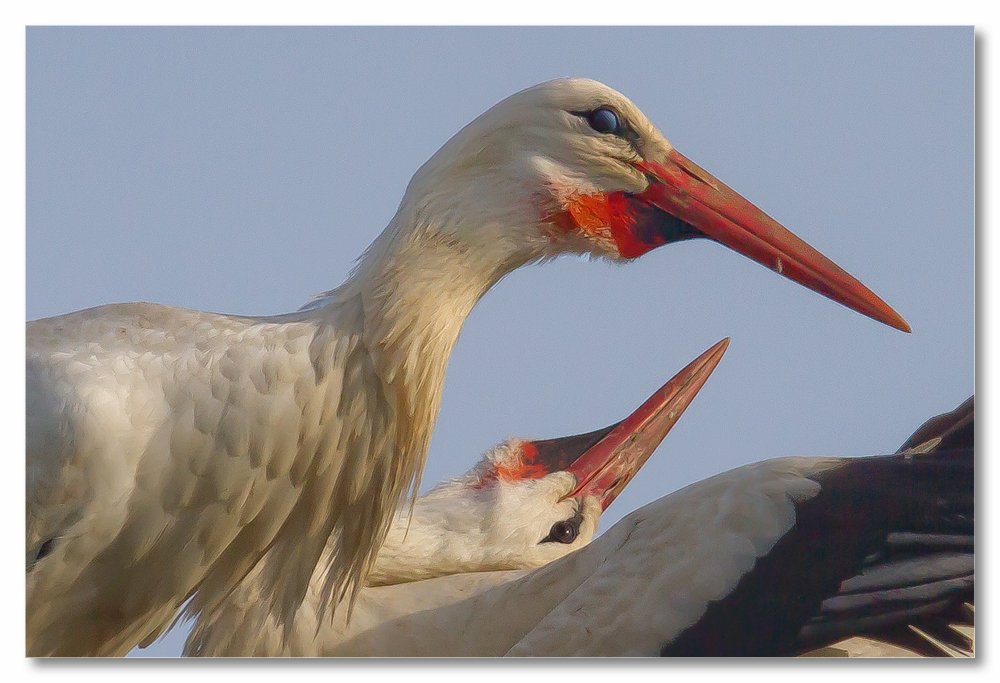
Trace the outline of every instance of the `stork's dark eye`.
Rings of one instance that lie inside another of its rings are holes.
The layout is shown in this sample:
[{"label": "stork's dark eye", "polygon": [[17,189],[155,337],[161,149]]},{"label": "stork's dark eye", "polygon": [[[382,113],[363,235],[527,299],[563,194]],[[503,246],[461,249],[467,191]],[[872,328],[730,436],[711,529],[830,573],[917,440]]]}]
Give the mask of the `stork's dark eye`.
[{"label": "stork's dark eye", "polygon": [[616,135],[621,135],[622,129],[620,117],[613,109],[606,107],[601,107],[587,114],[586,118],[591,127],[597,132]]},{"label": "stork's dark eye", "polygon": [[577,539],[579,532],[579,526],[580,522],[575,518],[572,519],[556,522],[551,528],[548,536],[540,542],[556,542],[564,544],[568,544],[572,543]]}]

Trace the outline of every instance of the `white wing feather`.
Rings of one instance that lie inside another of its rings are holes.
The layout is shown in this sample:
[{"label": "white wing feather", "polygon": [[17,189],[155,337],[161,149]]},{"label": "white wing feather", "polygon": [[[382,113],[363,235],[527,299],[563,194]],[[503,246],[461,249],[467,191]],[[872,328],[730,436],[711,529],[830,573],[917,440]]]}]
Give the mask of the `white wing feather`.
[{"label": "white wing feather", "polygon": [[[197,587],[211,584],[213,591],[230,589],[275,541],[294,508],[312,513],[311,533],[329,532],[338,511],[328,509],[333,485],[350,444],[341,439],[342,377],[335,352],[324,359],[324,371],[318,374],[316,340],[323,335],[318,322],[271,322],[210,314],[148,304],[120,304],[29,323],[27,335],[27,556],[30,567],[41,553],[49,556],[29,573],[27,605],[28,651],[33,654],[84,652],[106,655],[124,654],[137,640],[153,638]],[[330,476],[305,483],[307,473],[326,471]],[[333,338],[339,351],[349,351],[349,341]],[[193,611],[209,603],[195,600]]]}]

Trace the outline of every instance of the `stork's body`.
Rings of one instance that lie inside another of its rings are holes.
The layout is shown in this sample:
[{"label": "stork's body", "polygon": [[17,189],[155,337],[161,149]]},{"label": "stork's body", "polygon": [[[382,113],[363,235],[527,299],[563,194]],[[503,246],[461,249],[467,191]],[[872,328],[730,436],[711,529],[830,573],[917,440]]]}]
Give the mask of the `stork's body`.
[{"label": "stork's body", "polygon": [[675,150],[635,106],[620,94],[594,81],[567,79],[531,87],[495,106],[452,138],[416,173],[391,223],[369,248],[346,283],[299,312],[271,318],[234,317],[146,304],[116,304],[27,324],[27,650],[31,655],[120,655],[163,630],[188,598],[190,614],[210,612],[252,567],[260,567],[262,598],[287,619],[295,612],[330,538],[337,539],[324,586],[332,602],[363,582],[401,498],[420,472],[436,415],[448,356],[471,309],[492,285],[517,267],[565,253],[585,253],[617,260],[631,259],[667,242],[707,235],[822,294],[897,328],[909,329],[900,316],[858,282]]},{"label": "stork's body", "polygon": [[[381,285],[367,279],[363,268],[345,288],[329,294],[320,309],[270,318],[239,318],[148,304],[110,305],[29,324],[28,391],[28,620],[46,653],[121,655],[171,622],[181,601],[200,588],[190,612],[208,609],[273,546],[262,566],[277,605],[296,604],[336,523],[354,575],[362,575],[385,522],[423,462],[409,455],[425,453],[437,410],[447,357],[475,297],[450,296],[433,308],[392,299],[391,305],[410,306],[403,331],[383,319],[378,302],[364,299]],[[129,581],[129,576],[156,577],[151,581]]]},{"label": "stork's body", "polygon": [[[919,454],[858,458],[783,458],[741,467],[692,485],[631,513],[591,543],[602,506],[599,497],[567,498],[575,483],[565,470],[500,486],[487,473],[535,451],[530,443],[513,440],[495,449],[465,477],[441,486],[417,501],[412,519],[406,509],[399,514],[380,555],[370,585],[361,590],[352,621],[337,613],[332,622],[322,616],[321,581],[315,580],[286,641],[277,620],[262,603],[252,574],[214,617],[196,623],[186,649],[187,654],[243,656],[464,656],[785,655],[810,651],[859,632],[877,636],[918,619],[950,614],[949,607],[970,599],[974,581],[972,526],[972,451],[919,451],[972,446],[971,402],[956,412],[948,426],[913,444]],[[889,642],[856,641],[840,646],[839,652],[907,654]],[[558,525],[576,519],[578,533],[566,544],[550,543]],[[576,436],[578,449],[594,442]]]}]

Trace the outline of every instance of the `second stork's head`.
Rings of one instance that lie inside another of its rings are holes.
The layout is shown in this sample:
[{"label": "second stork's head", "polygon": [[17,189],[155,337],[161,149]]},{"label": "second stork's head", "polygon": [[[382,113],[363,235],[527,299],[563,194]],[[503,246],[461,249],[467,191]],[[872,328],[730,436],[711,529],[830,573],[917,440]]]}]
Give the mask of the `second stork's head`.
[{"label": "second stork's head", "polygon": [[601,514],[637,472],[680,417],[721,359],[730,341],[726,339],[714,345],[676,375],[627,418],[609,427],[582,435],[535,441],[510,439],[486,453],[482,460],[463,476],[440,485],[416,501],[411,519],[408,505],[398,513],[368,581],[369,585],[395,584],[466,572],[538,568],[591,542]]},{"label": "second stork's head", "polygon": [[[419,241],[422,250],[446,252],[455,272],[463,268],[483,280],[476,287],[482,292],[517,266],[565,253],[586,254],[618,261],[634,259],[663,244],[701,236],[715,240],[789,278],[855,310],[898,329],[910,331],[906,322],[870,290],[696,164],[681,155],[631,101],[616,91],[591,79],[557,79],[521,91],[492,107],[449,140],[413,177],[391,228],[375,251]],[[413,251],[407,258],[424,258]]]}]

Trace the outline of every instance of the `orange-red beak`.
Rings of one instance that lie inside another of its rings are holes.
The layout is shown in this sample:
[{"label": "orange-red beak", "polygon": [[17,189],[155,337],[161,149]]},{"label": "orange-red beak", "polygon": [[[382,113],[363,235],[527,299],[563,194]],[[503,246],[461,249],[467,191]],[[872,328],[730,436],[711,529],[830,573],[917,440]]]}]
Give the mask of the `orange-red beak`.
[{"label": "orange-red beak", "polygon": [[661,236],[661,242],[692,237],[700,233],[819,293],[861,313],[902,331],[910,332],[910,327],[902,317],[860,282],[713,176],[673,149],[663,163],[644,161],[635,164],[650,180],[650,186],[635,198],[681,220],[686,226],[669,225],[670,235]]},{"label": "orange-red beak", "polygon": [[714,370],[729,344],[727,337],[714,345],[673,377],[627,418],[609,427],[582,435],[541,441],[524,442],[522,454],[531,476],[540,476],[558,471],[566,471],[575,475],[578,484],[567,497],[596,496],[605,510],[652,454],[686,409]]}]

